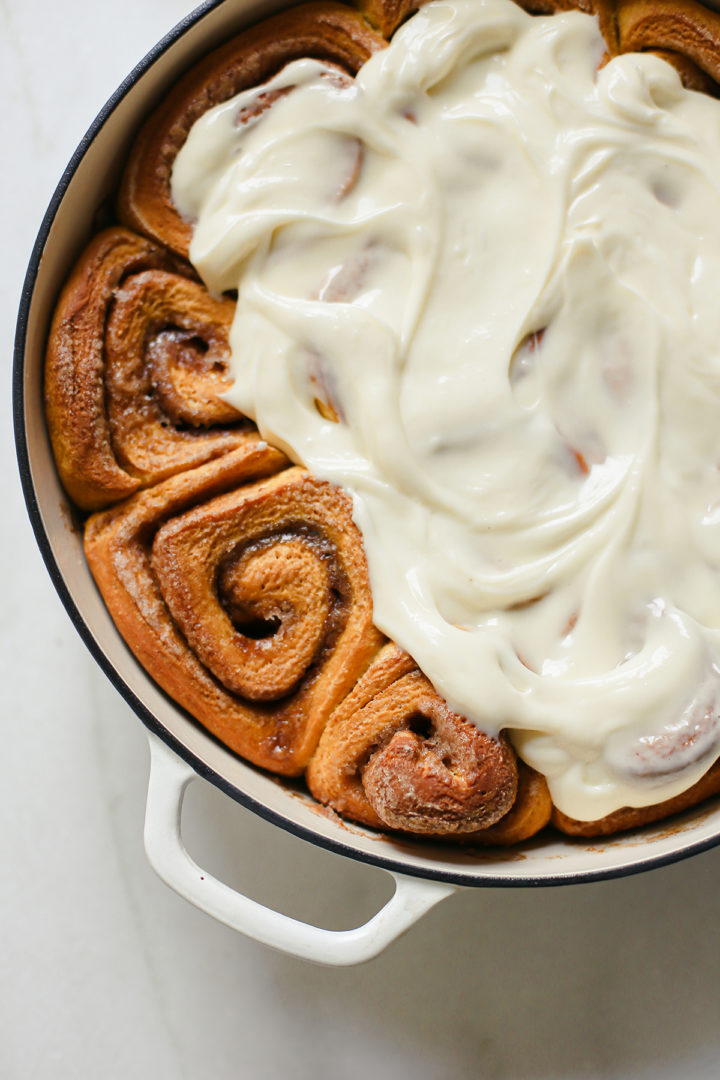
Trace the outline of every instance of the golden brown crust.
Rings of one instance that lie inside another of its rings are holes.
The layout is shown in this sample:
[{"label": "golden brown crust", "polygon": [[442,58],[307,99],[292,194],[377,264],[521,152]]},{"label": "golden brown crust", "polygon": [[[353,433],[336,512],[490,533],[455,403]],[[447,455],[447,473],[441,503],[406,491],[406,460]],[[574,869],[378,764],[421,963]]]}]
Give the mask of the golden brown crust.
[{"label": "golden brown crust", "polygon": [[392,34],[403,21],[430,0],[350,0],[368,22],[385,38],[389,38]]},{"label": "golden brown crust", "polygon": [[195,120],[210,108],[228,99],[244,89],[261,84],[292,60],[307,57],[328,61],[353,74],[375,52],[387,43],[359,13],[341,4],[321,0],[284,11],[245,31],[201,60],[180,80],[158,109],[150,115],[135,141],[122,179],[118,202],[118,216],[131,228],[160,241],[183,255],[187,255],[192,226],[181,218],[172,201],[170,189],[170,180],[173,163]]},{"label": "golden brown crust", "polygon": [[477,831],[498,821],[513,806],[517,785],[516,757],[505,738],[493,739],[451,710],[409,658],[394,646],[388,646],[345,702],[332,715],[308,770],[307,779],[312,795],[340,812],[368,825],[428,836],[458,835]]},{"label": "golden brown crust", "polygon": [[515,0],[519,5],[531,14],[540,15],[550,15],[558,12],[574,10],[579,10],[590,14],[595,13],[599,5],[604,0]]},{"label": "golden brown crust", "polygon": [[545,777],[518,759],[518,784],[516,798],[510,810],[494,825],[468,837],[469,842],[490,846],[508,846],[518,844],[530,839],[543,829],[550,822],[553,806]]},{"label": "golden brown crust", "polygon": [[82,254],[58,300],[49,337],[45,371],[45,395],[47,422],[61,479],[72,500],[82,509],[98,509],[184,468],[195,466],[239,445],[241,416],[218,396],[230,386],[228,333],[234,308],[232,302],[215,300],[198,284],[190,267],[156,244],[116,226],[97,235]]},{"label": "golden brown crust", "polygon": [[555,828],[568,835],[587,838],[609,835],[647,825],[669,817],[690,808],[720,792],[720,760],[715,762],[697,783],[679,795],[656,804],[640,808],[625,807],[600,819],[592,821],[582,821],[571,818],[555,808],[552,813],[552,823]]},{"label": "golden brown crust", "polygon": [[720,92],[720,14],[695,0],[597,0],[596,6],[601,31],[606,41],[610,56],[631,52],[653,51],[675,66],[687,87],[717,96]]},{"label": "golden brown crust", "polygon": [[300,775],[314,749],[327,717],[364,671],[383,640],[372,624],[372,607],[362,544],[352,519],[350,501],[341,491],[296,467],[276,473],[286,463],[282,455],[248,432],[245,447],[197,469],[183,473],[134,496],[124,504],[89,518],[84,545],[93,574],[115,623],[133,652],[164,690],[231,749],[256,764],[283,775]]}]

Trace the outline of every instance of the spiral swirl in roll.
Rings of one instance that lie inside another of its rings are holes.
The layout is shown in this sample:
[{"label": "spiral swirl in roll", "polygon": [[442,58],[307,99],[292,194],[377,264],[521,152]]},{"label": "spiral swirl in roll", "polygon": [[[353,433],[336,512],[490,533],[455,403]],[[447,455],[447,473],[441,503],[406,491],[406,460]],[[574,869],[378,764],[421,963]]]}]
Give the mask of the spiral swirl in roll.
[{"label": "spiral swirl in roll", "polygon": [[[194,66],[177,84],[159,108],[148,119],[134,143],[121,185],[118,202],[118,217],[130,227],[187,256],[193,224],[184,220],[173,203],[170,184],[173,163],[193,124],[204,112],[247,88],[258,87],[291,61],[300,58],[315,58],[335,65],[353,75],[373,53],[387,44],[359,13],[341,4],[321,1],[300,5],[266,20],[235,37]],[[271,107],[272,101],[264,100],[261,107]]]},{"label": "spiral swirl in roll", "polygon": [[328,716],[365,670],[383,641],[372,623],[372,606],[361,540],[352,520],[350,501],[341,491],[296,467],[277,472],[285,463],[282,455],[248,433],[244,447],[202,467],[177,475],[88,520],[85,537],[86,554],[107,606],[126,642],[162,688],[227,746],[254,763],[287,776],[301,773],[313,752]]},{"label": "spiral swirl in roll", "polygon": [[391,645],[386,647],[358,685],[332,716],[309,767],[306,779],[315,798],[343,814],[368,825],[431,836],[473,833],[497,823],[512,807],[517,793],[517,767],[515,754],[504,736],[495,740],[452,711],[405,653]]},{"label": "spiral swirl in roll", "polygon": [[232,301],[212,298],[197,281],[190,267],[148,240],[116,227],[98,234],[84,252],[62,292],[55,311],[47,351],[45,376],[47,420],[61,480],[74,502],[83,509],[98,509],[185,468],[191,468],[241,444],[244,418],[220,397],[230,384],[228,334],[234,308]]}]

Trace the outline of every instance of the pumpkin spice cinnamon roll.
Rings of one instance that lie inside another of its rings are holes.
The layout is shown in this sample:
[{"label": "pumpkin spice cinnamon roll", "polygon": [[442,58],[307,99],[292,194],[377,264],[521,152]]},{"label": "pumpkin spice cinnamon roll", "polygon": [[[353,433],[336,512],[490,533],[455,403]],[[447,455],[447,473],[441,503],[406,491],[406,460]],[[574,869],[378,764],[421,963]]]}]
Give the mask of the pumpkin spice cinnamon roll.
[{"label": "pumpkin spice cinnamon roll", "polygon": [[382,639],[372,624],[372,609],[362,544],[351,517],[349,500],[340,491],[297,468],[276,472],[286,463],[282,455],[248,433],[243,447],[213,462],[171,478],[90,519],[84,536],[87,558],[110,613],[130,648],[164,690],[233,751],[276,773],[295,776],[303,771],[331,711],[353,686],[379,648]]},{"label": "pumpkin spice cinnamon roll", "polygon": [[369,22],[374,27],[385,37],[389,37],[405,19],[430,0],[350,0],[353,4]]},{"label": "pumpkin spice cinnamon roll", "polygon": [[96,235],[82,255],[58,299],[49,338],[45,372],[46,415],[60,477],[72,500],[82,509],[97,509],[183,469],[199,464],[241,444],[244,418],[220,396],[230,386],[228,333],[234,309],[232,301],[213,298],[198,282],[191,267],[162,247],[117,226]]},{"label": "pumpkin spice cinnamon roll", "polygon": [[[160,107],[149,117],[134,143],[122,181],[118,201],[119,219],[132,228],[187,256],[192,232],[192,223],[183,219],[172,200],[171,177],[174,162],[194,123],[204,112],[250,87],[259,87],[292,60],[310,58],[325,62],[352,76],[372,54],[388,44],[359,13],[342,4],[321,0],[282,12],[233,38],[194,66],[177,84]],[[240,125],[254,122],[275,100],[259,91],[256,107],[236,119]]]},{"label": "pumpkin spice cinnamon roll", "polygon": [[680,794],[652,805],[639,807],[624,807],[601,818],[589,821],[576,819],[553,807],[551,819],[553,826],[567,835],[583,838],[606,836],[652,824],[683,812],[720,793],[720,761],[716,761],[698,781]]},{"label": "pumpkin spice cinnamon roll", "polygon": [[532,14],[547,15],[574,10],[597,15],[600,28],[607,46],[606,60],[624,53],[651,52],[670,63],[676,68],[687,88],[718,96],[720,92],[720,14],[699,0],[515,0],[519,5]]},{"label": "pumpkin spice cinnamon roll", "polygon": [[[448,707],[405,652],[389,644],[329,721],[306,775],[312,795],[341,813],[370,826],[435,837],[458,835],[473,839],[505,817],[514,807],[518,790],[517,758],[504,735],[494,740]],[[540,811],[530,825],[529,804],[541,801],[526,783],[515,829],[497,840],[507,843],[526,837],[547,823],[549,812]]]},{"label": "pumpkin spice cinnamon roll", "polygon": [[633,52],[652,52],[675,66],[687,88],[719,96],[720,86],[720,14],[698,0],[596,0],[596,7],[601,31],[606,41],[610,57]]}]

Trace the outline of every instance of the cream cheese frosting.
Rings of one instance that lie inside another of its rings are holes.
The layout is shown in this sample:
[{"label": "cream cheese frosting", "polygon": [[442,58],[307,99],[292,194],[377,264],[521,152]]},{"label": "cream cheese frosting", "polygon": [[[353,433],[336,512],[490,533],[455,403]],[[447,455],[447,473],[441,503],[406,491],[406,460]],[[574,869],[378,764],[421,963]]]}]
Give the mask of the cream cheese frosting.
[{"label": "cream cheese frosting", "polygon": [[546,775],[555,805],[571,816],[591,820],[619,808],[660,802],[693,784],[720,753],[720,304],[720,103],[684,89],[674,69],[653,55],[624,55],[602,66],[604,44],[595,19],[577,12],[532,18],[509,0],[434,0],[406,23],[351,81],[313,59],[291,63],[264,86],[244,92],[198,119],[173,168],[173,198],[195,225],[190,257],[211,291],[237,290],[230,402],[256,420],[262,436],[351,494],[369,565],[376,624],[411,655],[452,707],[491,733],[508,730],[521,757]]}]

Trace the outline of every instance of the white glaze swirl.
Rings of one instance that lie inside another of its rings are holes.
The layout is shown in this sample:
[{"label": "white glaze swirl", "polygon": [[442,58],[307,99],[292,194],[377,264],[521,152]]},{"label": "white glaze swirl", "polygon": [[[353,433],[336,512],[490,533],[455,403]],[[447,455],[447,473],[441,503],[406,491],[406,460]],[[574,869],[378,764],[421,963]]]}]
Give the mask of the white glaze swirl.
[{"label": "white glaze swirl", "polygon": [[[260,91],[247,91],[198,120],[174,167],[173,194],[179,209],[197,221],[190,256],[212,291],[238,289],[238,306],[231,337],[235,382],[229,400],[256,420],[263,435],[317,473],[350,491],[368,555],[376,624],[409,652],[451,705],[486,730],[510,729],[521,756],[547,775],[555,805],[576,818],[596,818],[625,805],[656,803],[694,783],[720,752],[720,307],[720,104],[683,89],[674,70],[653,55],[623,55],[598,70],[605,47],[594,19],[577,12],[534,19],[508,0],[436,0],[414,16],[347,86],[314,60],[290,64]],[[293,87],[249,124],[236,119],[263,91]],[[316,399],[332,404],[340,422],[321,416]]]}]

